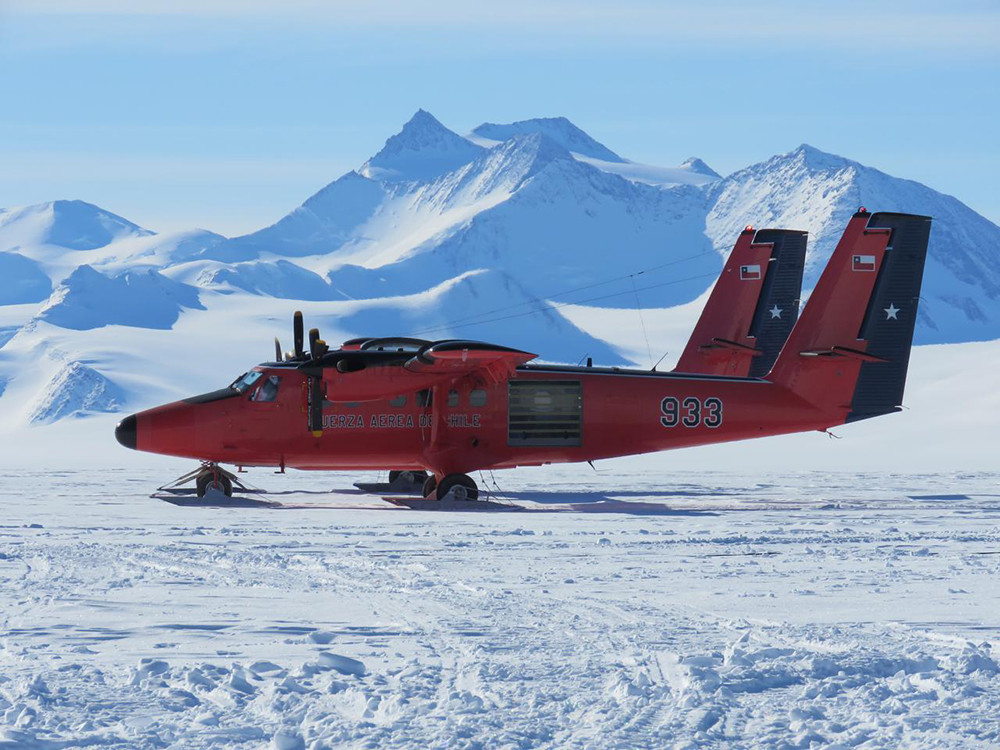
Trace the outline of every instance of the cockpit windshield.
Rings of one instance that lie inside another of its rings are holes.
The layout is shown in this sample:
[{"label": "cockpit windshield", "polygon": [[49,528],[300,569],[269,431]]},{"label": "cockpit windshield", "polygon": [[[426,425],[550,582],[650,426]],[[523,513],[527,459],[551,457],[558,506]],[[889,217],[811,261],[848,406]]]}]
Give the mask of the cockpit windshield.
[{"label": "cockpit windshield", "polygon": [[276,375],[270,375],[264,380],[251,397],[251,400],[258,402],[274,402],[277,396],[281,378]]},{"label": "cockpit windshield", "polygon": [[262,373],[258,371],[253,371],[243,374],[233,382],[229,387],[242,394],[252,387],[262,376]]}]

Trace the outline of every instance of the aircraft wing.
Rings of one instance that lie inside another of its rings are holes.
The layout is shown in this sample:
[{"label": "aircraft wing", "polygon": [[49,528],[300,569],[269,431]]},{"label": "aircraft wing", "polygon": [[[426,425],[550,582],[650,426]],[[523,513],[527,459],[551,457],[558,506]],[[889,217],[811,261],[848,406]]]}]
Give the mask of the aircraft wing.
[{"label": "aircraft wing", "polygon": [[403,368],[410,372],[425,375],[434,374],[451,378],[480,371],[489,378],[499,380],[510,375],[516,367],[533,359],[538,355],[506,347],[474,341],[455,340],[439,342],[424,348],[405,364]]},{"label": "aircraft wing", "polygon": [[473,374],[479,375],[487,381],[498,382],[507,377],[519,366],[535,358],[534,354],[502,346],[473,341],[449,340],[425,345],[415,352],[395,351],[356,351],[334,352],[327,356],[332,358],[331,364],[317,369],[303,368],[306,372],[325,381],[325,400],[332,402],[348,402],[387,399],[403,394],[429,388]]}]

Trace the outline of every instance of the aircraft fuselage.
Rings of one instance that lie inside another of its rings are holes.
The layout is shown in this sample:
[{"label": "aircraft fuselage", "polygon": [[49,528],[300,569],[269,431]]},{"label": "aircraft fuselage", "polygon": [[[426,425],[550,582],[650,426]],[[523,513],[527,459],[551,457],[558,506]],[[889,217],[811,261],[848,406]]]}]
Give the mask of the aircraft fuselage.
[{"label": "aircraft fuselage", "polygon": [[259,389],[240,393],[231,389],[162,406],[134,415],[137,449],[221,463],[320,470],[385,469],[424,469],[440,475],[485,469],[592,460],[720,442],[825,428],[843,421],[844,413],[825,413],[771,382],[760,379],[695,376],[613,369],[530,365],[517,368],[513,377],[490,383],[473,377],[385,399],[350,402],[336,401],[336,382],[326,382],[322,432],[318,437],[303,429],[307,404],[306,380],[296,369],[278,365],[256,367],[261,382],[278,377],[277,396],[268,401],[258,400]]}]

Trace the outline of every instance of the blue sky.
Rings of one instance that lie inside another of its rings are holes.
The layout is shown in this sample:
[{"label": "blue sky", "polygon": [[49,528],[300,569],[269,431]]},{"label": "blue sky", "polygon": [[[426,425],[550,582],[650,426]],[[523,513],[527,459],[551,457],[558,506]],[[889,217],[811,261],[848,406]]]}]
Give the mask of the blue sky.
[{"label": "blue sky", "polygon": [[698,155],[723,175],[806,142],[954,195],[992,220],[1000,223],[1000,147],[1000,4],[993,2],[701,2],[687,4],[638,0],[554,2],[507,0],[503,3],[306,0],[0,0],[0,207],[71,197],[91,201],[157,231],[201,226],[228,234],[247,232],[273,222],[323,185],[362,163],[421,106],[461,134],[482,123],[562,114],[625,158],[669,166]]}]

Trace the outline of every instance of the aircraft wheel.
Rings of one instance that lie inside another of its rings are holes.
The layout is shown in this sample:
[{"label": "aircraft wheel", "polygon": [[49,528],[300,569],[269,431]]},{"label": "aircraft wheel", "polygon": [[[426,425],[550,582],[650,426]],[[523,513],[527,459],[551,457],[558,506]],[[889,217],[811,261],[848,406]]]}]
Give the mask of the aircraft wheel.
[{"label": "aircraft wheel", "polygon": [[478,489],[474,480],[469,476],[462,474],[452,474],[444,477],[436,489],[434,494],[438,500],[442,500],[446,498],[451,491],[455,500],[460,501],[472,501],[478,499]]},{"label": "aircraft wheel", "polygon": [[397,479],[402,478],[411,484],[423,484],[428,479],[428,474],[424,471],[415,471],[391,470],[389,473],[389,484],[395,483]]},{"label": "aircraft wheel", "polygon": [[233,492],[231,480],[222,474],[207,473],[200,476],[196,481],[197,497],[204,497],[209,489],[214,489],[224,494],[228,497],[232,497]]},{"label": "aircraft wheel", "polygon": [[424,482],[422,492],[424,499],[437,499],[434,493],[437,485],[437,481],[435,475],[429,475],[427,479]]}]

